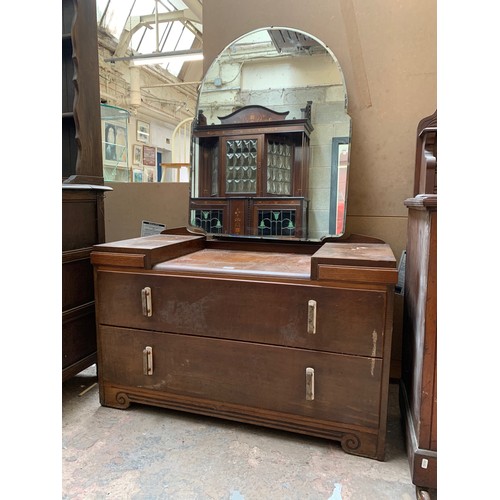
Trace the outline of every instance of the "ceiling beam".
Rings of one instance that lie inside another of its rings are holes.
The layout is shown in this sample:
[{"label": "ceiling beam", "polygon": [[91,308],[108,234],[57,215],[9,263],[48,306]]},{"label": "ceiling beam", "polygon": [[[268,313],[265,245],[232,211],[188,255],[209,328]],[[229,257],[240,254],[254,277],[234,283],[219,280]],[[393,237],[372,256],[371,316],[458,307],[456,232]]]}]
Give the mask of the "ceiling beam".
[{"label": "ceiling beam", "polygon": [[185,23],[188,21],[195,22],[200,22],[195,14],[189,9],[182,10],[164,13],[158,13],[158,17],[154,14],[130,17],[130,22],[126,24],[120,36],[114,55],[116,57],[124,57],[129,47],[132,36],[136,31],[143,27],[147,27],[151,28],[151,24],[178,21]]},{"label": "ceiling beam", "polygon": [[202,24],[202,10],[203,12],[202,4],[200,0],[183,0],[184,3],[196,18],[198,23]]}]

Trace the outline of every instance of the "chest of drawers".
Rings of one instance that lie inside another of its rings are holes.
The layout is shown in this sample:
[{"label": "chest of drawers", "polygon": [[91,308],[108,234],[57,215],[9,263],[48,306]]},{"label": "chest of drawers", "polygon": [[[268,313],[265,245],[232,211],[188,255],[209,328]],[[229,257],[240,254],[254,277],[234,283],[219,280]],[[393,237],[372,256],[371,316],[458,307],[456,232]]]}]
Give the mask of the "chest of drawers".
[{"label": "chest of drawers", "polygon": [[230,419],[337,440],[347,452],[380,460],[384,458],[394,284],[398,280],[395,259],[388,245],[339,243],[278,245],[259,242],[230,243],[207,239],[203,236],[165,234],[94,246],[92,257],[95,273],[98,331],[98,370],[101,405],[125,409],[132,403],[142,403]]}]

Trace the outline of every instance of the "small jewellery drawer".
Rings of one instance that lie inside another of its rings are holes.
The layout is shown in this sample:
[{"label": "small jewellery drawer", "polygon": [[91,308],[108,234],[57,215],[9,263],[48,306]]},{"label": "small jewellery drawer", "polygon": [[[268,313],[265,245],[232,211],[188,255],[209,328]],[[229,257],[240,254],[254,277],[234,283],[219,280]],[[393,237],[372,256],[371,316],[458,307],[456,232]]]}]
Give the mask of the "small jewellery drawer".
[{"label": "small jewellery drawer", "polygon": [[245,280],[131,273],[116,271],[98,271],[98,320],[100,324],[253,342],[373,357],[382,357],[387,300],[385,291],[326,287],[310,284],[276,283]]},{"label": "small jewellery drawer", "polygon": [[148,393],[150,398],[166,401],[197,398],[201,405],[222,409],[225,404],[270,411],[376,429],[380,420],[380,396],[382,373],[382,359],[377,359],[218,339],[100,326],[100,343],[101,357],[107,361],[100,368],[100,379],[105,388],[116,384],[128,388],[132,394]]}]

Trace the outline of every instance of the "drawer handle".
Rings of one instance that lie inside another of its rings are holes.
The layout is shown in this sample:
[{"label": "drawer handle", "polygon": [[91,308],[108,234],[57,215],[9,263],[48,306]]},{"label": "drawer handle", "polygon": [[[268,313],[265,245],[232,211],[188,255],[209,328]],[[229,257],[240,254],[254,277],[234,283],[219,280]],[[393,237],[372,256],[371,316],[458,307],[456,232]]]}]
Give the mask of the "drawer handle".
[{"label": "drawer handle", "polygon": [[310,400],[310,401],[314,400],[314,369],[310,367],[306,368],[306,400]]},{"label": "drawer handle", "polygon": [[309,300],[308,305],[308,311],[307,332],[310,334],[315,334],[316,330],[317,304],[315,300]]},{"label": "drawer handle", "polygon": [[151,289],[150,287],[146,287],[141,290],[142,304],[142,312],[144,316],[151,317],[152,315],[152,298]]},{"label": "drawer handle", "polygon": [[148,346],[143,349],[143,371],[144,375],[153,375],[153,351],[152,347]]}]

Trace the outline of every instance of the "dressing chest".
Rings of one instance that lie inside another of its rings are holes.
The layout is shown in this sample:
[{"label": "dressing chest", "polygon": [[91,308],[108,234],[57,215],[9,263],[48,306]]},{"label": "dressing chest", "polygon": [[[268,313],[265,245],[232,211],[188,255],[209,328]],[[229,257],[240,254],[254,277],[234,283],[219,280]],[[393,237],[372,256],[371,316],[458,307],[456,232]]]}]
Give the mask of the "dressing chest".
[{"label": "dressing chest", "polygon": [[124,409],[134,402],[230,419],[339,441],[347,453],[384,460],[392,328],[394,286],[397,281],[396,261],[390,247],[384,243],[267,241],[254,238],[216,238],[187,231],[183,234],[162,234],[96,245],[91,256],[94,267],[98,331],[98,374],[101,405]]}]

